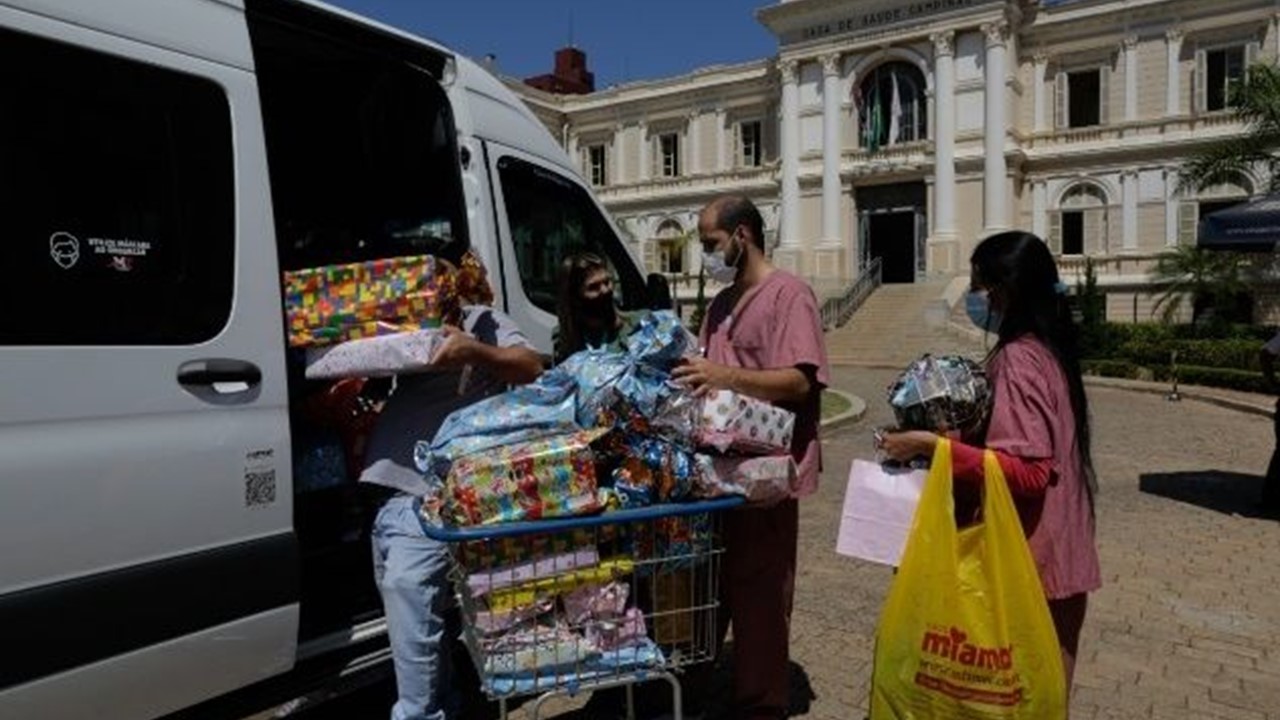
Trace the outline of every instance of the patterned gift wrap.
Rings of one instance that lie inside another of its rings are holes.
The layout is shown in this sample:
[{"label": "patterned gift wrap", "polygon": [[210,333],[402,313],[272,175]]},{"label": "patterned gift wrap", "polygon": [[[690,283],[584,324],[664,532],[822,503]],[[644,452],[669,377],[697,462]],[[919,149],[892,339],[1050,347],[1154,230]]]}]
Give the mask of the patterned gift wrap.
[{"label": "patterned gift wrap", "polygon": [[454,461],[445,484],[445,520],[456,526],[482,525],[595,513],[601,509],[597,493],[596,457],[590,445],[602,435],[604,431],[597,430],[554,436],[529,442],[497,447],[482,453],[460,457]]},{"label": "patterned gift wrap", "polygon": [[349,341],[333,346],[307,348],[305,374],[306,379],[326,379],[356,377],[386,377],[404,373],[423,372],[432,369],[431,361],[446,339],[442,329],[427,329]]},{"label": "patterned gift wrap", "polygon": [[721,452],[734,451],[749,454],[770,455],[790,452],[795,417],[793,413],[765,402],[729,391],[722,390],[708,395],[703,401],[696,438],[700,446],[713,448]]},{"label": "patterned gift wrap", "polygon": [[437,327],[443,324],[460,324],[461,306],[457,292],[458,272],[432,256],[412,256],[284,272],[284,295],[290,347],[305,347],[325,345],[400,331]]},{"label": "patterned gift wrap", "polygon": [[797,478],[797,467],[792,457],[788,455],[749,457],[723,457],[698,454],[695,458],[699,469],[697,494],[702,497],[718,497],[731,494],[743,495],[751,504],[769,505],[785,499],[791,495]]}]

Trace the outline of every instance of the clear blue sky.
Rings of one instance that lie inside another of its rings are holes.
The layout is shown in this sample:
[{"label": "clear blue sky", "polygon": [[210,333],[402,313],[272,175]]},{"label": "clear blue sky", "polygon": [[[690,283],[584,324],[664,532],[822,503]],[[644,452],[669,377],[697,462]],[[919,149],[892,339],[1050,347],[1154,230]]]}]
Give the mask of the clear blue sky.
[{"label": "clear blue sky", "polygon": [[568,43],[572,21],[574,44],[588,53],[588,68],[595,73],[597,89],[621,82],[677,75],[706,65],[747,61],[769,57],[777,51],[776,39],[754,18],[755,10],[777,0],[325,0],[329,3],[435,40],[477,60],[489,53],[495,54],[502,73],[522,78],[552,71],[554,50]]}]

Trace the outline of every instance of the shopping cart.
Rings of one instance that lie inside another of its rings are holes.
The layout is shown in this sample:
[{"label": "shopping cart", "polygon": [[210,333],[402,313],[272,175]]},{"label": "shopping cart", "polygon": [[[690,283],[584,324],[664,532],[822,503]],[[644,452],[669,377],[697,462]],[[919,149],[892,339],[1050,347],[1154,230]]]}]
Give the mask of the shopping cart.
[{"label": "shopping cart", "polygon": [[530,711],[536,720],[545,701],[554,696],[624,686],[628,717],[634,717],[633,685],[661,678],[671,685],[674,718],[682,718],[681,686],[675,674],[684,667],[714,661],[719,637],[720,514],[743,503],[735,497],[689,503],[659,505],[592,516],[453,529],[423,521],[427,536],[450,544],[452,562],[450,572],[463,620],[462,637],[489,698],[499,703],[502,719],[507,717],[510,700],[537,694]]}]

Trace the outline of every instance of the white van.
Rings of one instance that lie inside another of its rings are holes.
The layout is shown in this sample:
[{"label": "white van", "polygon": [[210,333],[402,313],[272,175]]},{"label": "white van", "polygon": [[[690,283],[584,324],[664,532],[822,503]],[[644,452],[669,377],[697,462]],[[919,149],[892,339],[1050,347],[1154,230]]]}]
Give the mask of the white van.
[{"label": "white van", "polygon": [[625,307],[668,303],[662,282],[646,281],[612,225],[550,134],[509,90],[482,68],[442,47],[313,2],[289,0],[0,0],[0,259],[0,716],[6,719],[155,718],[313,667],[340,673],[386,659],[385,632],[370,566],[368,503],[349,475],[318,489],[299,481],[296,460],[318,450],[298,406],[314,390],[286,348],[280,274],[289,269],[414,254],[433,233],[467,240],[486,263],[502,306],[547,353],[554,324],[554,270],[565,253],[588,247],[612,260]]}]

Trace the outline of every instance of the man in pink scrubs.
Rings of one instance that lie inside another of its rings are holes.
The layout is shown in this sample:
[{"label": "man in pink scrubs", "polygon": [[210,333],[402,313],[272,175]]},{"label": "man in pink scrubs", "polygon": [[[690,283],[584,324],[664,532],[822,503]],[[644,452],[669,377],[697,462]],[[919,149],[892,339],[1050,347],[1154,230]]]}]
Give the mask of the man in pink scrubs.
[{"label": "man in pink scrubs", "polygon": [[701,393],[723,389],[770,402],[797,414],[791,453],[800,468],[790,498],[771,507],[744,509],[729,513],[725,521],[724,595],[734,634],[734,701],[739,718],[785,718],[788,705],[789,625],[795,581],[798,523],[798,499],[816,492],[821,463],[818,433],[821,391],[829,382],[826,350],[817,304],[811,288],[799,278],[773,266],[764,251],[762,215],[744,196],[724,196],[710,203],[702,212],[698,223],[704,270],[713,278],[731,284],[711,302],[700,331],[704,357],[692,359],[676,370],[676,377]]}]

